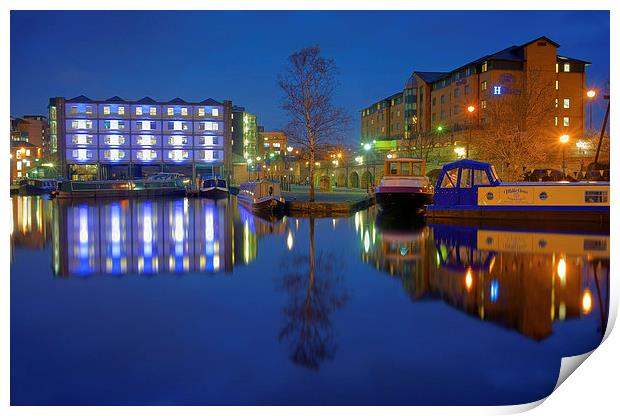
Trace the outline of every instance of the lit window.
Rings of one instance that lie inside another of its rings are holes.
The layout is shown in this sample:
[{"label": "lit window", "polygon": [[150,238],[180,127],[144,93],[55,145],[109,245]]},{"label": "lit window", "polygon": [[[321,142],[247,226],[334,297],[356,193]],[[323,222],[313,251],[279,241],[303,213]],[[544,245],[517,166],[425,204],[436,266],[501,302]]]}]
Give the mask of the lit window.
[{"label": "lit window", "polygon": [[486,100],[482,100],[480,103],[480,107],[483,109],[486,109],[487,107],[487,102]]},{"label": "lit window", "polygon": [[18,161],[17,160],[16,165],[17,170],[22,170],[22,161]]},{"label": "lit window", "polygon": [[188,115],[188,109],[184,107],[182,108],[181,109],[181,115],[186,116]]},{"label": "lit window", "polygon": [[554,126],[556,126],[557,128],[558,124],[558,118],[556,115],[554,118]]},{"label": "lit window", "polygon": [[555,98],[555,108],[558,108],[559,99],[557,98]]},{"label": "lit window", "polygon": [[203,107],[199,107],[201,108],[198,108],[198,115],[200,116],[204,116],[205,114],[205,109]]},{"label": "lit window", "polygon": [[563,117],[563,125],[564,127],[568,127],[569,125],[569,117]]},{"label": "lit window", "polygon": [[76,114],[77,112],[77,106],[72,106],[71,109],[71,114]]},{"label": "lit window", "polygon": [[26,152],[26,156],[30,156],[30,149],[26,149],[25,154]]},{"label": "lit window", "polygon": [[555,89],[558,90],[559,90],[559,82],[557,79],[555,82]]},{"label": "lit window", "polygon": [[570,65],[569,63],[565,63],[563,67],[565,73],[566,72],[570,72]]},{"label": "lit window", "polygon": [[555,68],[557,74],[559,71],[559,65],[560,64],[556,63],[556,67]]},{"label": "lit window", "polygon": [[120,115],[124,115],[125,113],[125,107],[123,106],[119,106],[118,109],[118,114]]},{"label": "lit window", "polygon": [[17,172],[17,177],[19,177],[17,178],[22,177],[22,172]]},{"label": "lit window", "polygon": [[484,91],[487,89],[487,81],[482,81],[481,84],[481,90]]},{"label": "lit window", "polygon": [[137,158],[138,159],[144,161],[149,161],[154,159],[158,156],[157,155],[156,151],[152,150],[138,150],[136,154]]},{"label": "lit window", "polygon": [[219,116],[219,112],[218,108],[213,108],[212,111],[212,116],[216,116],[215,117]]},{"label": "lit window", "polygon": [[170,116],[174,115],[174,108],[170,107],[168,107],[167,110],[167,115]]},{"label": "lit window", "polygon": [[142,135],[137,137],[137,144],[140,145],[155,145],[156,143],[156,137],[152,135]]},{"label": "lit window", "polygon": [[487,62],[485,61],[482,65],[481,72],[486,72],[488,68]]},{"label": "lit window", "polygon": [[104,106],[103,109],[103,113],[106,115],[110,114],[110,106]]},{"label": "lit window", "polygon": [[125,151],[120,149],[110,149],[104,151],[104,158],[110,160],[120,160],[124,158],[125,156]]},{"label": "lit window", "polygon": [[93,140],[93,136],[89,135],[81,134],[77,134],[72,137],[72,143],[74,144],[83,145],[92,144]]},{"label": "lit window", "polygon": [[111,135],[107,136],[104,136],[104,143],[108,145],[121,145],[125,143],[125,137],[121,135]]},{"label": "lit window", "polygon": [[92,114],[92,106],[86,106],[86,114]]},{"label": "lit window", "polygon": [[190,156],[187,150],[177,149],[173,149],[175,150],[171,150],[168,152],[168,156],[170,159],[178,161],[186,159]]},{"label": "lit window", "polygon": [[570,100],[569,98],[565,98],[563,101],[563,108],[567,109],[570,108]]},{"label": "lit window", "polygon": [[177,146],[184,145],[188,143],[188,138],[184,136],[170,136],[168,139],[168,144]]},{"label": "lit window", "polygon": [[141,115],[143,114],[142,107],[136,107],[136,115]]},{"label": "lit window", "polygon": [[155,116],[157,114],[157,110],[156,107],[150,107],[149,112],[151,116]]}]

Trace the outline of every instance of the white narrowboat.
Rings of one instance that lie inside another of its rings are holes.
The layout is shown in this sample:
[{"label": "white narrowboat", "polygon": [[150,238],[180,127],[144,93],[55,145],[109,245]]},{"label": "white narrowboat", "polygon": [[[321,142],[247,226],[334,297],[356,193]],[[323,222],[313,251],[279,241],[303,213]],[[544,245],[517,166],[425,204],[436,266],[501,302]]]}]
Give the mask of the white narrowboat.
[{"label": "white narrowboat", "polygon": [[420,209],[433,202],[433,188],[426,175],[425,169],[426,165],[425,161],[421,159],[409,158],[398,158],[386,159],[384,167],[384,176],[375,190],[375,200],[382,210],[391,209],[397,209],[409,211]]},{"label": "white narrowboat", "polygon": [[264,179],[260,180],[242,183],[237,196],[238,202],[240,204],[253,212],[269,212],[274,213],[284,210],[285,200],[281,195],[280,184]]}]

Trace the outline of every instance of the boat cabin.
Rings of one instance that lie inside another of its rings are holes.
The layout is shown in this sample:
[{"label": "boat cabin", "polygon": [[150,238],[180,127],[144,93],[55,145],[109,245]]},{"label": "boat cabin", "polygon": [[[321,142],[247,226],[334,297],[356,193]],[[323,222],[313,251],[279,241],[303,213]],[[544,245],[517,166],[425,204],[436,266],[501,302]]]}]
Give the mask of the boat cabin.
[{"label": "boat cabin", "polygon": [[406,158],[401,158],[387,159],[384,163],[384,176],[425,176],[426,174],[425,167],[426,169],[426,163],[424,159]]},{"label": "boat cabin", "polygon": [[203,184],[202,188],[216,188],[214,187],[223,188],[227,188],[226,182],[224,179],[218,178],[209,178],[204,180],[203,179]]},{"label": "boat cabin", "polygon": [[473,206],[477,205],[479,186],[498,186],[501,182],[492,164],[464,159],[444,165],[440,174],[435,188],[434,201],[435,205],[440,206],[470,205]]},{"label": "boat cabin", "polygon": [[280,186],[278,183],[262,179],[261,180],[250,182],[245,182],[240,185],[240,194],[243,194],[255,199],[258,199],[270,197],[279,197],[281,193]]}]

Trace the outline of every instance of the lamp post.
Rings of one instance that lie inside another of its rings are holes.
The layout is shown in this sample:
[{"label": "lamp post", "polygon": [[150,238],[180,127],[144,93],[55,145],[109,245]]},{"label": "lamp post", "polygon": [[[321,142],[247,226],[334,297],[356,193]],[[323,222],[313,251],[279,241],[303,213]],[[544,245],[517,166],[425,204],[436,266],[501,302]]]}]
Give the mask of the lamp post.
[{"label": "lamp post", "polygon": [[596,95],[596,91],[594,90],[589,90],[586,94],[589,100],[589,135],[591,136],[593,132],[593,101]]},{"label": "lamp post", "polygon": [[[363,146],[363,148],[366,152],[366,171],[368,175],[370,175],[369,170],[369,151],[371,150],[372,146],[372,144],[370,143],[364,143]],[[369,183],[367,183],[367,192],[369,192]]]},{"label": "lamp post", "polygon": [[466,108],[469,114],[469,138],[466,146],[466,150],[465,154],[466,158],[469,158],[469,148],[472,137],[473,114],[476,109],[474,105],[470,105]]},{"label": "lamp post", "polygon": [[560,137],[560,141],[562,148],[562,176],[564,180],[566,177],[565,171],[566,171],[565,147],[565,144],[568,143],[569,139],[569,135],[565,134]]}]

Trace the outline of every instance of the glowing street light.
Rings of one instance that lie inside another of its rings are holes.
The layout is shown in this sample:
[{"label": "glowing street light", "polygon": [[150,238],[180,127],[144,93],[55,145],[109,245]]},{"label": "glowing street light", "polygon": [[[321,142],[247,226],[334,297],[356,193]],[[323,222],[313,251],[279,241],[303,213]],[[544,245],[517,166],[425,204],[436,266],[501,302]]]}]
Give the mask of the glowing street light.
[{"label": "glowing street light", "polygon": [[475,107],[472,105],[471,105],[467,107],[467,111],[470,113],[473,113],[475,111]]},{"label": "glowing street light", "polygon": [[440,125],[436,127],[437,132],[442,132],[443,130],[443,126]]},{"label": "glowing street light", "polygon": [[560,137],[560,142],[564,144],[568,142],[570,137],[568,137],[570,136],[565,134]]},{"label": "glowing street light", "polygon": [[370,143],[365,143],[363,146],[364,150],[368,151],[369,150],[370,150],[372,146],[371,145]]},{"label": "glowing street light", "polygon": [[293,147],[289,146],[288,145],[287,150],[288,152],[292,152],[294,150]]},{"label": "glowing street light", "polygon": [[596,96],[596,92],[594,90],[591,90],[587,91],[587,97],[591,99],[595,97]]}]

